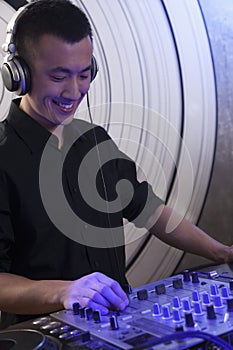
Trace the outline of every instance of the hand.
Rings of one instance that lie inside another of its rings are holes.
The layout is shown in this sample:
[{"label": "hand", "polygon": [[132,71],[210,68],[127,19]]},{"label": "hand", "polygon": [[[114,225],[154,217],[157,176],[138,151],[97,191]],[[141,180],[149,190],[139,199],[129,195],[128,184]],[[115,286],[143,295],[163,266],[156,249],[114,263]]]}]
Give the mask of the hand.
[{"label": "hand", "polygon": [[89,307],[95,310],[99,310],[103,316],[108,313],[109,309],[122,310],[130,303],[126,294],[122,289],[119,283],[103,274],[98,272],[93,273],[72,282],[69,286],[65,293],[64,300],[63,304],[66,309],[71,309],[74,302],[79,302],[81,306],[85,307]]}]

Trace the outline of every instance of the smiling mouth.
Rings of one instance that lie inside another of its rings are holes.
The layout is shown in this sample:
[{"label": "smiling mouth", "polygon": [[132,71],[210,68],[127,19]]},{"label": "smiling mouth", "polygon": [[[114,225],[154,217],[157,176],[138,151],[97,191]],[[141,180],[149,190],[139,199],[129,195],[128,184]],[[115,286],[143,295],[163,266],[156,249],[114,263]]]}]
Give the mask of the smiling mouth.
[{"label": "smiling mouth", "polygon": [[53,99],[53,103],[55,103],[62,111],[69,112],[73,110],[74,104],[75,103],[64,103],[54,100]]}]

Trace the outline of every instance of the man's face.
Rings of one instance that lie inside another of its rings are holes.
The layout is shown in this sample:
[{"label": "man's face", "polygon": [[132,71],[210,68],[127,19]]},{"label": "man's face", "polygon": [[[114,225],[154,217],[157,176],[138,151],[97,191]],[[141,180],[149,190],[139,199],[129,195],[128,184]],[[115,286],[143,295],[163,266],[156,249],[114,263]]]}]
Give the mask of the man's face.
[{"label": "man's face", "polygon": [[36,54],[30,67],[31,73],[32,87],[30,92],[22,98],[21,107],[28,114],[46,127],[51,128],[55,127],[61,124],[67,124],[73,119],[74,113],[90,87],[91,71],[92,45],[90,38],[86,37],[77,43],[68,43],[57,37],[50,35],[44,35],[40,39],[36,48]]}]

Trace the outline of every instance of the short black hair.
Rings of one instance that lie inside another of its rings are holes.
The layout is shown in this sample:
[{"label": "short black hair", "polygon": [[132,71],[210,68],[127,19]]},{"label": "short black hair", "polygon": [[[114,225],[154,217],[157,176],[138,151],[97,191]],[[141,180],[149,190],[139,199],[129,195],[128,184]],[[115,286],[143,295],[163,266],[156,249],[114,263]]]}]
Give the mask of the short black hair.
[{"label": "short black hair", "polygon": [[28,58],[29,50],[34,49],[41,36],[45,34],[51,34],[67,42],[72,43],[78,42],[88,36],[89,36],[92,41],[92,31],[90,23],[85,13],[80,8],[73,4],[68,0],[37,0],[30,3],[19,18],[17,22],[15,37],[15,41],[17,52],[22,57]]}]

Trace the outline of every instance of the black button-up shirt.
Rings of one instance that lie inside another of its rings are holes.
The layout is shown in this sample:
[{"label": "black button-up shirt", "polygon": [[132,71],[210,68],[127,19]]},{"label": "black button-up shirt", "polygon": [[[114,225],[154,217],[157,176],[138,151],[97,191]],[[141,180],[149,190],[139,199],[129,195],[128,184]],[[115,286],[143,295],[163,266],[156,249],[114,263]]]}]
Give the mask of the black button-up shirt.
[{"label": "black button-up shirt", "polygon": [[[153,194],[150,184],[137,182],[135,164],[119,151],[104,129],[81,120],[76,119],[64,129],[64,146],[59,150],[57,138],[17,107],[20,101],[15,99],[12,103],[7,119],[0,124],[0,271],[12,273],[36,280],[47,279],[73,280],[95,271],[99,271],[117,280],[122,284],[126,282],[125,277],[125,260],[123,218],[133,221],[138,227],[143,227],[147,219],[162,201]],[[60,201],[61,193],[55,189],[60,180],[65,197]],[[130,190],[125,182],[117,189],[117,185],[122,178],[128,180],[132,185]],[[65,211],[63,218],[64,199],[70,210],[71,221]],[[59,169],[62,169],[62,175],[59,179]],[[94,172],[98,165],[101,171]],[[90,160],[86,161],[86,155],[90,155]],[[116,203],[114,211],[110,205]],[[100,206],[106,202],[105,210]],[[42,155],[46,156],[42,162]],[[95,182],[96,189],[92,188]],[[75,221],[75,217],[80,219]]]}]

